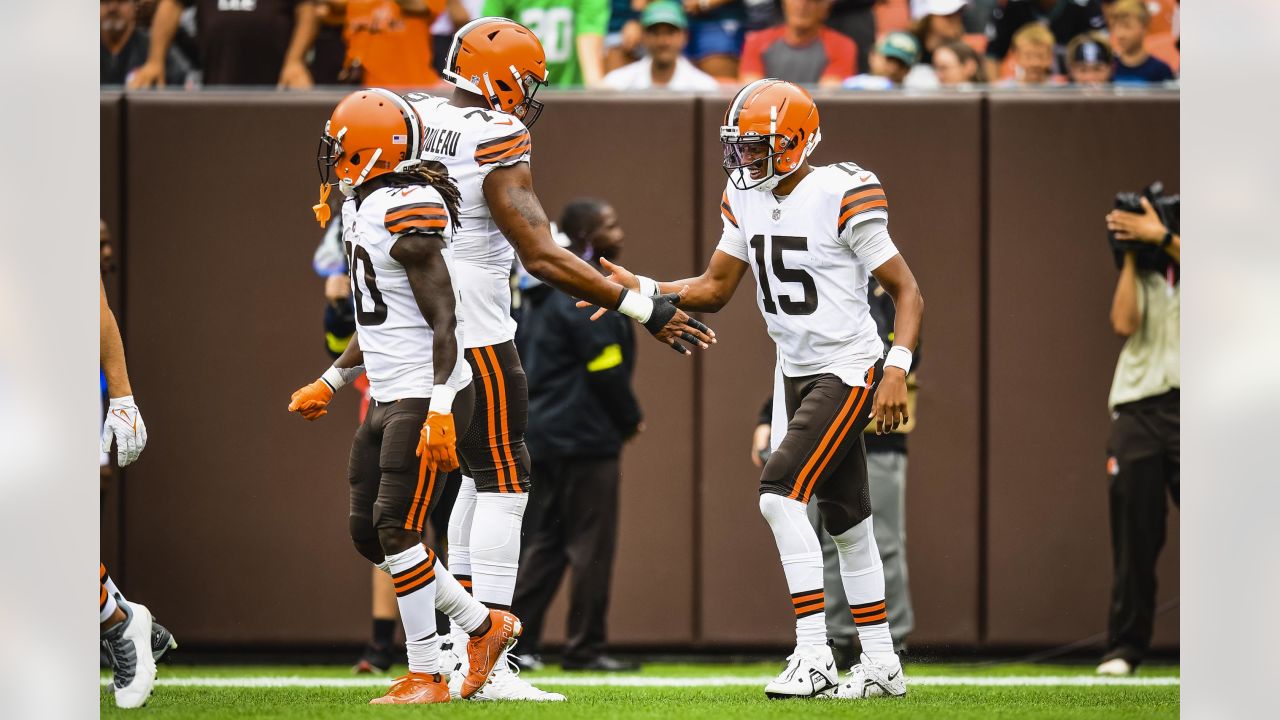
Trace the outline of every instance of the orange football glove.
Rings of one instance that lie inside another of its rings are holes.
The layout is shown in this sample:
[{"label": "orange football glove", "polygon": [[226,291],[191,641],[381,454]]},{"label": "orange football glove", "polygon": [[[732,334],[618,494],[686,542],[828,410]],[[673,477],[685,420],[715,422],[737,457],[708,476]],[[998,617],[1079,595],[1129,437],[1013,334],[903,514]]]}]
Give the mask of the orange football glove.
[{"label": "orange football glove", "polygon": [[306,419],[310,421],[315,420],[327,414],[327,405],[332,398],[334,393],[328,384],[321,379],[316,380],[293,393],[288,408],[289,412],[298,412]]},{"label": "orange football glove", "polygon": [[425,459],[427,466],[435,472],[447,473],[459,467],[459,463],[456,450],[456,434],[453,415],[429,412],[421,432],[416,454]]}]

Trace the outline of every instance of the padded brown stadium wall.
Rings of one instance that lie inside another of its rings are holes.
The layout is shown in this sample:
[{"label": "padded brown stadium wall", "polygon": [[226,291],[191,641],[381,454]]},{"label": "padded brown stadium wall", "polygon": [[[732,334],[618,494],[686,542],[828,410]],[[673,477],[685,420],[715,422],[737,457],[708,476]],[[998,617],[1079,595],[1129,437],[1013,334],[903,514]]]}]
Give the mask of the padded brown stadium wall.
[{"label": "padded brown stadium wall", "polygon": [[[814,161],[854,160],[881,175],[894,209],[892,228],[928,296],[919,431],[912,437],[908,489],[909,554],[919,643],[964,646],[1068,641],[1103,628],[1109,575],[1103,458],[1105,386],[1117,345],[1108,339],[1105,309],[1114,280],[1098,229],[1112,193],[1160,175],[1177,188],[1177,99],[1055,97],[1037,101],[989,101],[980,95],[899,97],[821,95],[825,139]],[[284,412],[289,393],[324,367],[321,284],[309,267],[320,232],[313,221],[315,138],[338,94],[208,93],[103,95],[103,213],[123,205],[126,337],[131,373],[152,434],[146,457],[123,483],[125,529],[104,525],[104,545],[121,539],[123,580],[190,644],[306,645],[361,642],[368,628],[368,571],[346,540],[345,456],[355,424],[355,394],[344,392],[324,421],[306,424]],[[642,337],[636,382],[648,429],[625,453],[620,540],[610,619],[610,638],[621,644],[677,647],[786,644],[791,636],[783,579],[756,504],[756,470],[748,464],[749,433],[770,385],[774,357],[748,285],[725,311],[710,318],[722,341],[710,352],[688,360]],[[658,277],[686,276],[701,269],[720,235],[716,202],[724,185],[715,133],[728,98],[628,98],[558,93],[537,126],[534,169],[541,198],[553,219],[568,200],[585,194],[612,201],[628,234],[624,263]],[[1112,135],[1115,128],[1148,128],[1138,137],[1166,148],[1170,161]],[[1166,553],[1162,587],[1176,596],[1176,538]],[[563,597],[549,616],[548,642],[563,636]],[[1077,393],[1043,371],[1083,377],[1076,364],[1091,372]]]}]

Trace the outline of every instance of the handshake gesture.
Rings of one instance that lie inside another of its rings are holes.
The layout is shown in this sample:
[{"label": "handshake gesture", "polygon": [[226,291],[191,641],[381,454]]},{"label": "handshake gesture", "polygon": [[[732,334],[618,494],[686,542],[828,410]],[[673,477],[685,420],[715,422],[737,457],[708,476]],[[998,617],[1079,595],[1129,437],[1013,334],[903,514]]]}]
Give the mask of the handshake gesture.
[{"label": "handshake gesture", "polygon": [[[691,354],[691,348],[706,349],[716,342],[715,333],[705,324],[691,317],[677,306],[689,290],[684,285],[679,292],[662,294],[657,292],[657,284],[645,278],[650,286],[646,288],[640,278],[621,266],[601,257],[601,267],[611,272],[606,279],[624,288],[626,293],[636,292],[652,300],[652,312],[642,324],[656,339],[669,345],[676,351],[685,355]],[[601,307],[591,316],[592,321],[599,319],[608,309]],[[593,303],[579,300],[577,307],[581,308],[592,307]],[[622,304],[628,304],[628,297],[624,294]]]}]

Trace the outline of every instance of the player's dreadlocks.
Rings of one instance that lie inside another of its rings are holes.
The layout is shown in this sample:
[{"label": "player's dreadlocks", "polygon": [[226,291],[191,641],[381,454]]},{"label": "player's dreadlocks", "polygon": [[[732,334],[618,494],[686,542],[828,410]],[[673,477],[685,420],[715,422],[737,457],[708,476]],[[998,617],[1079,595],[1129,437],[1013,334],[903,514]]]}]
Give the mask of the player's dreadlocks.
[{"label": "player's dreadlocks", "polygon": [[372,180],[361,185],[360,188],[367,188],[366,192],[383,187],[402,187],[425,184],[431,186],[439,192],[448,211],[454,229],[460,226],[459,215],[461,197],[455,181],[449,176],[446,166],[435,160],[425,160],[405,171],[388,173],[378,176]]}]

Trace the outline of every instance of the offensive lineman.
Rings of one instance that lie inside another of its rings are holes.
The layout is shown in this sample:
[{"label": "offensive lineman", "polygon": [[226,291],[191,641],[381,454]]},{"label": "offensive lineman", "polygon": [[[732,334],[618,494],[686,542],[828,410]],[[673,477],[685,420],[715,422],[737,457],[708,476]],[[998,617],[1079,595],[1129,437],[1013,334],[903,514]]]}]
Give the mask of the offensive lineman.
[{"label": "offensive lineman", "polygon": [[315,209],[322,223],[329,218],[325,198],[334,179],[345,196],[342,219],[358,329],[347,349],[319,379],[294,393],[289,409],[311,420],[322,416],[334,390],[366,371],[370,382],[371,409],[353,439],[348,474],[351,489],[350,532],[357,551],[392,577],[406,640],[409,669],[375,704],[424,704],[450,701],[449,688],[440,673],[435,611],[438,604],[472,635],[468,645],[471,672],[462,683],[461,696],[470,697],[486,682],[494,664],[520,633],[519,621],[507,611],[488,610],[468,596],[420,540],[423,524],[443,485],[443,475],[458,467],[455,431],[467,429],[474,401],[469,366],[463,362],[450,241],[459,203],[456,189],[443,171],[419,159],[423,125],[416,111],[399,95],[379,88],[354,92],[336,106],[320,143],[321,201]]},{"label": "offensive lineman", "polygon": [[[777,347],[783,375],[783,396],[788,419],[787,431],[764,467],[760,484],[760,508],[775,537],[796,617],[797,645],[784,671],[765,687],[769,698],[903,696],[907,690],[901,664],[893,649],[885,610],[883,570],[873,534],[862,429],[875,417],[877,432],[888,432],[907,419],[906,375],[919,332],[924,303],[911,270],[888,236],[888,202],[877,176],[849,162],[813,168],[806,159],[821,139],[816,103],[801,87],[774,78],[749,83],[733,98],[720,132],[729,182],[722,197],[723,234],[705,272],[698,277],[661,284],[609,263],[613,280],[644,294],[681,291],[681,306],[694,311],[716,312],[727,303],[748,268],[757,276],[759,307]],[[837,545],[843,583],[864,652],[841,684],[826,639],[821,551],[817,535],[806,519],[806,504],[817,501],[823,523]],[[872,273],[893,298],[896,310],[893,346],[881,361],[882,346],[866,301],[867,274]]]},{"label": "offensive lineman", "polygon": [[[529,273],[563,292],[618,310],[641,323],[660,340],[685,354],[691,352],[679,342],[704,348],[715,341],[711,330],[675,307],[677,294],[648,297],[619,288],[582,260],[554,243],[544,210],[534,192],[530,167],[531,139],[528,130],[543,109],[533,96],[547,80],[546,56],[540,41],[526,27],[505,18],[479,18],[457,30],[443,74],[456,88],[449,99],[413,92],[407,96],[426,123],[422,158],[444,164],[460,192],[459,225],[453,235],[454,263],[463,305],[463,345],[473,375],[476,401],[472,424],[458,443],[464,475],[449,527],[449,565],[462,585],[471,585],[476,598],[491,608],[510,609],[520,554],[520,527],[530,491],[529,460],[523,437],[527,422],[528,392],[514,340],[509,277],[516,253]],[[503,657],[477,699],[563,701],[563,695],[541,691],[520,678]],[[451,645],[458,648],[462,640],[456,626]]]}]

